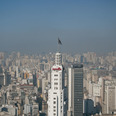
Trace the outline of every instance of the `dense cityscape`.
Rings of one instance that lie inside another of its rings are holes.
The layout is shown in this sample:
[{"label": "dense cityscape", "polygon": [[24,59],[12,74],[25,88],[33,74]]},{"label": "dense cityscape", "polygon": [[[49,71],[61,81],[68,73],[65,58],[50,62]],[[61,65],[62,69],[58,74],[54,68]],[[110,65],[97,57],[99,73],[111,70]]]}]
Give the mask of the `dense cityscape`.
[{"label": "dense cityscape", "polygon": [[19,52],[13,52],[9,53],[5,52],[0,52],[0,116],[85,116],[98,115],[107,116],[107,115],[111,116],[115,116],[116,112],[116,52],[110,52],[103,56],[102,55],[98,55],[94,52],[89,52],[81,54],[71,54],[56,52],[57,53],[35,54],[22,54]]},{"label": "dense cityscape", "polygon": [[0,116],[116,116],[116,0],[46,0],[0,0]]}]

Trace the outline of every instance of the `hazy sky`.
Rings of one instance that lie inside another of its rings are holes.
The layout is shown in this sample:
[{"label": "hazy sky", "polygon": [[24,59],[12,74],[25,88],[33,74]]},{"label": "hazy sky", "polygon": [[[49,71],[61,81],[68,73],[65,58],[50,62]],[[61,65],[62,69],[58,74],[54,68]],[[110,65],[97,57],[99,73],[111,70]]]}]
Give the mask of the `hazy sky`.
[{"label": "hazy sky", "polygon": [[33,52],[53,52],[57,51],[57,38],[59,37],[63,44],[61,48],[63,52],[79,52],[94,51],[100,53],[105,52],[116,51],[116,0],[0,0],[0,51],[10,51]]}]

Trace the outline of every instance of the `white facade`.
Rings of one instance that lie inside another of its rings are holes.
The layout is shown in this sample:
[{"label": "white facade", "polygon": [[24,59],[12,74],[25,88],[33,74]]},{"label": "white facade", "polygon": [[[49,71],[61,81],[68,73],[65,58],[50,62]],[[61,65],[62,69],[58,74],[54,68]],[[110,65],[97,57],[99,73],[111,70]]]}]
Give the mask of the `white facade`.
[{"label": "white facade", "polygon": [[4,84],[2,85],[6,85],[6,77],[4,72],[3,74],[4,80]]},{"label": "white facade", "polygon": [[32,109],[32,105],[30,104],[25,104],[24,107],[24,114],[29,114],[30,113],[31,115]]},{"label": "white facade", "polygon": [[38,103],[37,105],[36,103],[32,105],[32,116],[37,116],[38,114],[38,110],[39,112],[38,108],[39,110]]},{"label": "white facade", "polygon": [[19,76],[18,70],[18,66],[16,66],[16,78],[20,77]]},{"label": "white facade", "polygon": [[104,107],[104,113],[108,114],[112,114],[112,112],[114,112],[116,108],[116,81],[105,81],[105,99],[103,109]]},{"label": "white facade", "polygon": [[99,84],[95,84],[94,82],[93,87],[93,96],[96,97],[100,97],[101,95],[101,86]]},{"label": "white facade", "polygon": [[67,79],[69,79],[68,82],[68,112],[71,112],[72,110],[71,106],[72,104],[72,93],[71,95],[72,91],[71,89],[73,89],[70,87],[74,86],[72,84],[72,80],[71,76],[72,78],[71,68],[69,68],[68,71],[69,75],[68,73],[69,78]]},{"label": "white facade", "polygon": [[[2,109],[2,108],[6,108],[7,109],[9,114],[11,115],[9,116],[18,116],[18,108],[13,106],[14,105],[2,105],[2,107],[0,107],[0,113]],[[0,116],[1,116],[1,115],[0,114]]]},{"label": "white facade", "polygon": [[56,53],[55,60],[55,65],[53,65],[53,67],[51,69],[51,87],[48,92],[48,116],[64,116],[64,70],[62,65],[61,64],[61,53]]}]

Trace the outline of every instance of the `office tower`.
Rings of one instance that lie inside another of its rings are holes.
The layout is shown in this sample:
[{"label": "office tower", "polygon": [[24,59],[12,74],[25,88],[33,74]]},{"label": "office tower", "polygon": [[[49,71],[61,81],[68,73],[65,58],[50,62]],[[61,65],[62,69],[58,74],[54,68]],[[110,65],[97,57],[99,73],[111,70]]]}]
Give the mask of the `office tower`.
[{"label": "office tower", "polygon": [[36,72],[33,74],[33,85],[36,86],[37,86],[37,83]]},{"label": "office tower", "polygon": [[19,77],[18,66],[16,66],[15,73],[15,77],[18,78]]},{"label": "office tower", "polygon": [[84,59],[84,57],[85,56],[81,55],[80,60],[81,63],[83,63]]},{"label": "office tower", "polygon": [[6,71],[5,74],[6,80],[5,84],[6,82],[6,86],[9,86],[7,85],[11,84],[11,76],[10,72]]},{"label": "office tower", "polygon": [[32,108],[32,116],[38,116],[39,108],[38,104],[37,103],[33,103]]},{"label": "office tower", "polygon": [[56,53],[55,58],[55,63],[51,69],[51,87],[48,91],[48,116],[65,116],[64,111],[65,113],[64,108],[64,69],[62,65],[62,58],[61,53],[57,52],[59,53]]},{"label": "office tower", "polygon": [[25,115],[29,115],[31,113],[32,115],[32,104],[25,104],[24,107],[24,113]]},{"label": "office tower", "polygon": [[116,108],[116,80],[114,79],[112,80],[105,80],[104,85],[104,91],[103,96],[104,98],[102,108],[102,113],[105,114],[113,114],[115,112]]},{"label": "office tower", "polygon": [[4,85],[6,85],[6,79],[4,71],[2,67],[0,65],[0,87]]},{"label": "office tower", "polygon": [[68,113],[67,111],[68,115],[69,116],[83,116],[83,65],[81,64],[75,64],[70,66],[72,67],[68,69],[68,77],[69,75],[68,80]]}]

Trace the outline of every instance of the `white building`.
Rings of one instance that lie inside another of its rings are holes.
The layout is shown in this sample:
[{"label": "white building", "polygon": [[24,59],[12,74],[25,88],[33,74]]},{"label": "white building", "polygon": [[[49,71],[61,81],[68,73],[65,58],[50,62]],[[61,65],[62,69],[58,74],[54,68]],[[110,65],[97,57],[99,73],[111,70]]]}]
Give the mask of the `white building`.
[{"label": "white building", "polygon": [[32,111],[32,105],[30,104],[25,104],[24,107],[24,114],[29,114],[30,113],[31,115]]},{"label": "white building", "polygon": [[105,81],[105,87],[104,96],[105,98],[103,102],[104,102],[103,105],[103,113],[106,114],[112,114],[112,112],[116,111],[116,80],[108,81],[109,80]]},{"label": "white building", "polygon": [[19,77],[18,66],[14,67],[17,69],[15,69],[16,73],[16,78],[18,78]]},{"label": "white building", "polygon": [[[10,114],[10,116],[18,116],[18,108],[12,105],[2,105],[2,107],[0,107],[0,112],[6,112]],[[1,113],[0,116],[2,116]],[[5,114],[4,116],[6,116]]]},{"label": "white building", "polygon": [[48,92],[48,116],[62,116],[66,115],[63,113],[65,112],[64,109],[64,69],[62,65],[62,58],[61,53],[56,53],[55,58],[55,63],[51,69],[51,87]]},{"label": "white building", "polygon": [[38,116],[39,108],[38,104],[37,103],[33,103],[32,108],[32,116]]},{"label": "white building", "polygon": [[94,97],[100,97],[101,95],[101,85],[99,84],[94,83],[92,84],[93,88],[93,92],[92,92]]}]

